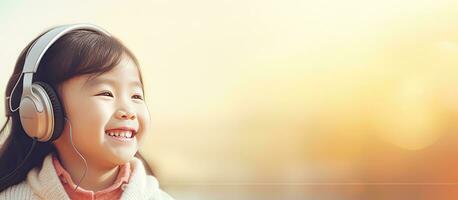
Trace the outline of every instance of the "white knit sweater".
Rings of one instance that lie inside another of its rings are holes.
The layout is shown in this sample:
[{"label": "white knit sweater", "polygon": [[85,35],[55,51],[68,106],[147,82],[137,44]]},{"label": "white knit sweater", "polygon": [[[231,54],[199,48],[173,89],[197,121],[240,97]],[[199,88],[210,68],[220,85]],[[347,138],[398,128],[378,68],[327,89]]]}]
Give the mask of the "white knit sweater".
[{"label": "white knit sweater", "polygon": [[[26,180],[16,185],[10,187],[0,193],[0,200],[20,199],[23,200],[35,200],[50,199],[69,200],[69,199],[52,163],[52,154],[46,156],[43,162],[43,165],[41,169],[37,168],[32,169],[27,175]],[[130,162],[132,171],[131,172],[131,176],[129,182],[123,192],[121,198],[123,200],[141,200],[145,199],[152,200],[173,200],[173,198],[159,188],[159,184],[156,178],[146,174],[143,164],[140,160],[134,157],[134,159]]]}]

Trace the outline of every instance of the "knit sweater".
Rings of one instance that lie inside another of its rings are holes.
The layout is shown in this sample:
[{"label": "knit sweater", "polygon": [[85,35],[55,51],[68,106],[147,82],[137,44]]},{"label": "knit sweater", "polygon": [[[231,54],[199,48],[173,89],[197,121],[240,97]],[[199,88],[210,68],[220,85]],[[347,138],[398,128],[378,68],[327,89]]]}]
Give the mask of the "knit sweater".
[{"label": "knit sweater", "polygon": [[[0,200],[20,199],[27,200],[40,200],[49,199],[70,200],[57,174],[52,162],[52,155],[50,154],[45,157],[41,168],[35,168],[29,171],[26,180],[16,185],[10,187],[0,193]],[[120,200],[173,200],[173,198],[159,188],[159,183],[155,177],[146,174],[143,164],[140,160],[134,157],[130,162],[132,170],[130,179],[125,188]]]}]

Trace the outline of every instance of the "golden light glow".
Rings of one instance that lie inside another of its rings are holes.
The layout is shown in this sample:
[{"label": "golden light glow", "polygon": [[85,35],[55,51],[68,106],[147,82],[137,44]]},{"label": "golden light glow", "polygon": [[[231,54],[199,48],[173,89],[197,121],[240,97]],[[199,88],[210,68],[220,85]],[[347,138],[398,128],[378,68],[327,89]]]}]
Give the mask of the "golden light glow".
[{"label": "golden light glow", "polygon": [[405,148],[415,150],[427,147],[436,141],[441,135],[441,116],[434,101],[434,90],[432,90],[433,83],[422,80],[423,77],[408,77],[395,85],[394,91],[389,91],[385,98],[379,99],[380,108],[378,106],[377,116],[374,120],[378,131],[384,137],[395,144]]}]

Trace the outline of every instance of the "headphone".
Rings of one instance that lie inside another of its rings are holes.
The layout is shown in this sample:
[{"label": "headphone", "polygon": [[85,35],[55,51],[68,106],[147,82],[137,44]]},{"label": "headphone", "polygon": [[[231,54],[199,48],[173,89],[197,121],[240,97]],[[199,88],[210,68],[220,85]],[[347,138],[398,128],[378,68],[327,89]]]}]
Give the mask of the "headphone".
[{"label": "headphone", "polygon": [[[101,28],[91,24],[73,24],[69,25],[64,25],[53,28],[37,39],[28,50],[25,59],[23,70],[11,93],[6,102],[7,106],[6,110],[11,112],[6,112],[7,117],[11,116],[18,108],[21,123],[24,130],[28,136],[42,142],[54,141],[61,135],[65,124],[65,115],[62,105],[56,92],[52,86],[44,82],[33,82],[33,76],[36,72],[42,58],[46,52],[59,38],[72,31],[82,29],[95,31],[111,37],[109,33]],[[21,79],[23,75],[23,89],[19,107],[13,110],[11,106],[11,102],[12,96],[17,85]]]}]

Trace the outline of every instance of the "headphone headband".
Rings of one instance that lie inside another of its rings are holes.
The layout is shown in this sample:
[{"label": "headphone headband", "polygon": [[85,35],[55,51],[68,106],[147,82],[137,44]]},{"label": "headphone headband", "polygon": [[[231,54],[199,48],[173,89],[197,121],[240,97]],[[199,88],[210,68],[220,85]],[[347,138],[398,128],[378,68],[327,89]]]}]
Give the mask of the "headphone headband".
[{"label": "headphone headband", "polygon": [[35,73],[43,56],[49,47],[57,41],[61,37],[67,33],[74,30],[81,29],[86,29],[98,31],[110,36],[110,34],[106,31],[101,28],[91,24],[75,24],[71,25],[67,25],[59,26],[47,32],[36,41],[29,50],[26,57],[23,69],[23,73]]}]

